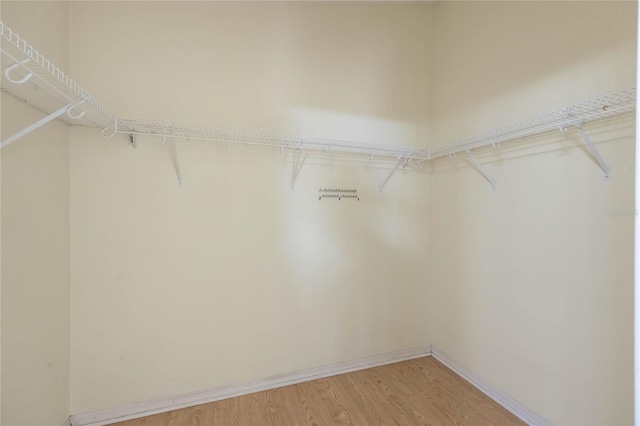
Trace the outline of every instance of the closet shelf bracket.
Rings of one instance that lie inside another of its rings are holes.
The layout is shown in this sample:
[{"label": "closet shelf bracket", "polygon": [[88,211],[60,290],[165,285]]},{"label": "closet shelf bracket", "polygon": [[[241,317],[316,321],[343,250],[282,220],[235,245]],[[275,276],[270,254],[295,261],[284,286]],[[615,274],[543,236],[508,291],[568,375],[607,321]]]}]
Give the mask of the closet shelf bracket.
[{"label": "closet shelf bracket", "polygon": [[304,155],[301,149],[297,149],[294,155],[294,159],[292,167],[291,186],[292,191],[294,188],[295,182],[303,166],[307,156],[306,153]]},{"label": "closet shelf bracket", "polygon": [[475,169],[479,173],[491,184],[493,190],[495,190],[496,184],[494,180],[489,176],[485,169],[471,152],[470,150],[466,150],[467,155],[468,154],[470,161]]},{"label": "closet shelf bracket", "polygon": [[409,163],[410,159],[409,158],[405,158],[404,155],[399,155],[392,169],[390,169],[390,170],[385,178],[379,186],[379,192],[381,192],[397,169],[402,164],[403,167],[406,167]]},{"label": "closet shelf bracket", "polygon": [[0,142],[0,148],[3,148],[31,132],[56,119],[67,113],[70,117],[75,118],[80,118],[85,113],[81,113],[77,116],[73,116],[70,112],[73,108],[82,103],[83,103],[83,100],[79,100],[65,106],[43,118],[15,134]]},{"label": "closet shelf bracket", "polygon": [[600,167],[604,172],[604,180],[611,180],[611,170],[604,160],[587,134],[582,127],[582,123],[576,123],[575,126],[584,142],[585,146],[592,157],[596,160]]},{"label": "closet shelf bracket", "polygon": [[170,146],[176,172],[178,180],[178,185],[181,186],[183,185],[183,178],[180,164],[175,140],[164,137],[164,141]]}]

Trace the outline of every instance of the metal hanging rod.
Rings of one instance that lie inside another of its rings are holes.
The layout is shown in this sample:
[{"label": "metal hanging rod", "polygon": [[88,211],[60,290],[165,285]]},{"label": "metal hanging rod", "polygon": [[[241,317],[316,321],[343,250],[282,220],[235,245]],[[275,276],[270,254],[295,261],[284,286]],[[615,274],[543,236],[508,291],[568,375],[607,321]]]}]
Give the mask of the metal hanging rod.
[{"label": "metal hanging rod", "polygon": [[493,146],[510,141],[553,131],[563,131],[569,127],[580,127],[586,123],[611,117],[634,112],[636,108],[636,88],[628,88],[616,92],[562,108],[558,110],[507,126],[484,132],[459,140],[451,144],[438,146],[431,150],[431,160],[460,153],[467,153],[472,150],[489,146]]}]

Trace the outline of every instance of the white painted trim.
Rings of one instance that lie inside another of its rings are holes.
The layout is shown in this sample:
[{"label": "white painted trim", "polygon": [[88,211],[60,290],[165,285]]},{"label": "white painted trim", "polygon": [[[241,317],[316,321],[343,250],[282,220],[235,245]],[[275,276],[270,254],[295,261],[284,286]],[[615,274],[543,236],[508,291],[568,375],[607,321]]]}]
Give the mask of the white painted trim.
[{"label": "white painted trim", "polygon": [[527,424],[537,426],[550,426],[550,423],[487,382],[434,346],[429,345],[415,348],[313,368],[225,386],[221,386],[175,396],[128,404],[97,411],[72,415],[64,426],[103,426],[114,422],[128,420],[234,397],[346,373],[427,356],[432,356]]},{"label": "white painted trim", "polygon": [[[634,233],[634,246],[635,250],[634,261],[634,419],[636,425],[640,424],[640,255],[640,217],[638,213],[640,210],[640,112],[636,107],[636,130],[635,153],[636,157],[635,174],[635,215],[634,222],[635,226]],[[640,81],[640,67],[638,67],[636,73],[636,88]],[[636,59],[640,62],[640,42],[637,47]],[[637,34],[637,39],[640,41],[640,27]],[[638,19],[640,19],[640,7],[638,10]]]},{"label": "white painted trim", "polygon": [[446,366],[477,388],[507,410],[526,423],[533,426],[550,426],[550,423],[507,395],[456,361],[434,346],[431,346],[431,355]]},{"label": "white painted trim", "polygon": [[74,415],[70,417],[70,426],[98,426],[179,409],[252,393],[299,383],[379,366],[402,361],[419,358],[431,355],[431,345],[367,357],[350,361],[341,362],[325,366],[307,369],[295,372],[287,373],[231,385],[216,387],[175,396],[128,404],[102,410]]}]

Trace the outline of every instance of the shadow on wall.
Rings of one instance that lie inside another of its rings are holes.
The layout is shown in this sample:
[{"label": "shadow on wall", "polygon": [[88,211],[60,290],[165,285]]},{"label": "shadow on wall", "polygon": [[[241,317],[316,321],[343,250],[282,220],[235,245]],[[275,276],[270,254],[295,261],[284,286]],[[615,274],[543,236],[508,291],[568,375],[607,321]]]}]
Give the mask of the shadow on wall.
[{"label": "shadow on wall", "polygon": [[[219,127],[282,132],[298,129],[298,125],[288,113],[291,108],[336,112],[399,122],[424,123],[428,120],[431,30],[425,22],[430,21],[432,6],[422,3],[387,4],[351,3],[117,2],[88,3],[78,2],[71,5],[72,17],[71,49],[74,75],[119,116]],[[114,36],[112,27],[124,29]],[[421,49],[415,49],[417,40],[421,40]],[[101,47],[98,55],[94,46]]]},{"label": "shadow on wall", "polygon": [[[291,317],[307,331],[296,339],[299,344],[315,348],[298,368],[326,364],[341,359],[354,359],[369,354],[384,353],[396,348],[404,348],[414,346],[427,338],[423,324],[417,323],[427,293],[420,273],[424,264],[420,247],[425,244],[426,232],[420,233],[427,182],[424,178],[412,172],[396,177],[381,194],[372,182],[381,173],[361,170],[339,171],[321,168],[308,174],[285,201],[286,229],[285,243],[287,248],[288,293],[292,295],[292,303],[287,307]],[[328,199],[319,201],[315,195],[324,182],[358,189],[361,201]]]},{"label": "shadow on wall", "polygon": [[368,4],[333,3],[311,7],[301,4],[283,11],[284,32],[281,42],[286,46],[283,54],[295,67],[303,71],[286,82],[291,104],[322,110],[381,117],[389,120],[406,121],[422,123],[428,119],[430,101],[432,49],[432,6],[424,3]]},{"label": "shadow on wall", "polygon": [[[626,423],[632,411],[632,354],[631,335],[633,260],[632,221],[625,200],[633,200],[633,126],[613,127],[592,133],[603,156],[613,168],[613,181],[604,182],[602,171],[581,150],[571,150],[568,154],[546,153],[543,158],[527,156],[512,159],[499,166],[486,166],[498,184],[495,192],[470,166],[454,172],[443,170],[433,175],[432,200],[433,289],[439,303],[432,305],[435,344],[454,354],[467,365],[534,410],[557,423],[600,423],[617,416],[617,423]],[[612,354],[616,354],[616,365],[593,374]],[[602,403],[585,407],[584,399],[595,398]],[[576,398],[576,389],[582,389],[582,398]],[[542,347],[556,348],[541,352]],[[555,389],[547,393],[538,389]],[[608,389],[601,393],[592,389]]]}]

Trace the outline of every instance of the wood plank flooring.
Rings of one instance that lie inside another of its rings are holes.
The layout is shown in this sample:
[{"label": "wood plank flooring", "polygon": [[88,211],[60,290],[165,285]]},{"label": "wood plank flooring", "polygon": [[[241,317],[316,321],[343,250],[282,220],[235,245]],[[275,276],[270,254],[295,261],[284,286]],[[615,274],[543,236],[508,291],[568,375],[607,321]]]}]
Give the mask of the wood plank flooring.
[{"label": "wood plank flooring", "polygon": [[123,422],[115,424],[119,426],[184,426],[209,425],[213,426],[286,425],[498,425],[521,425],[525,424],[467,382],[432,357],[421,358],[284,387]]}]

